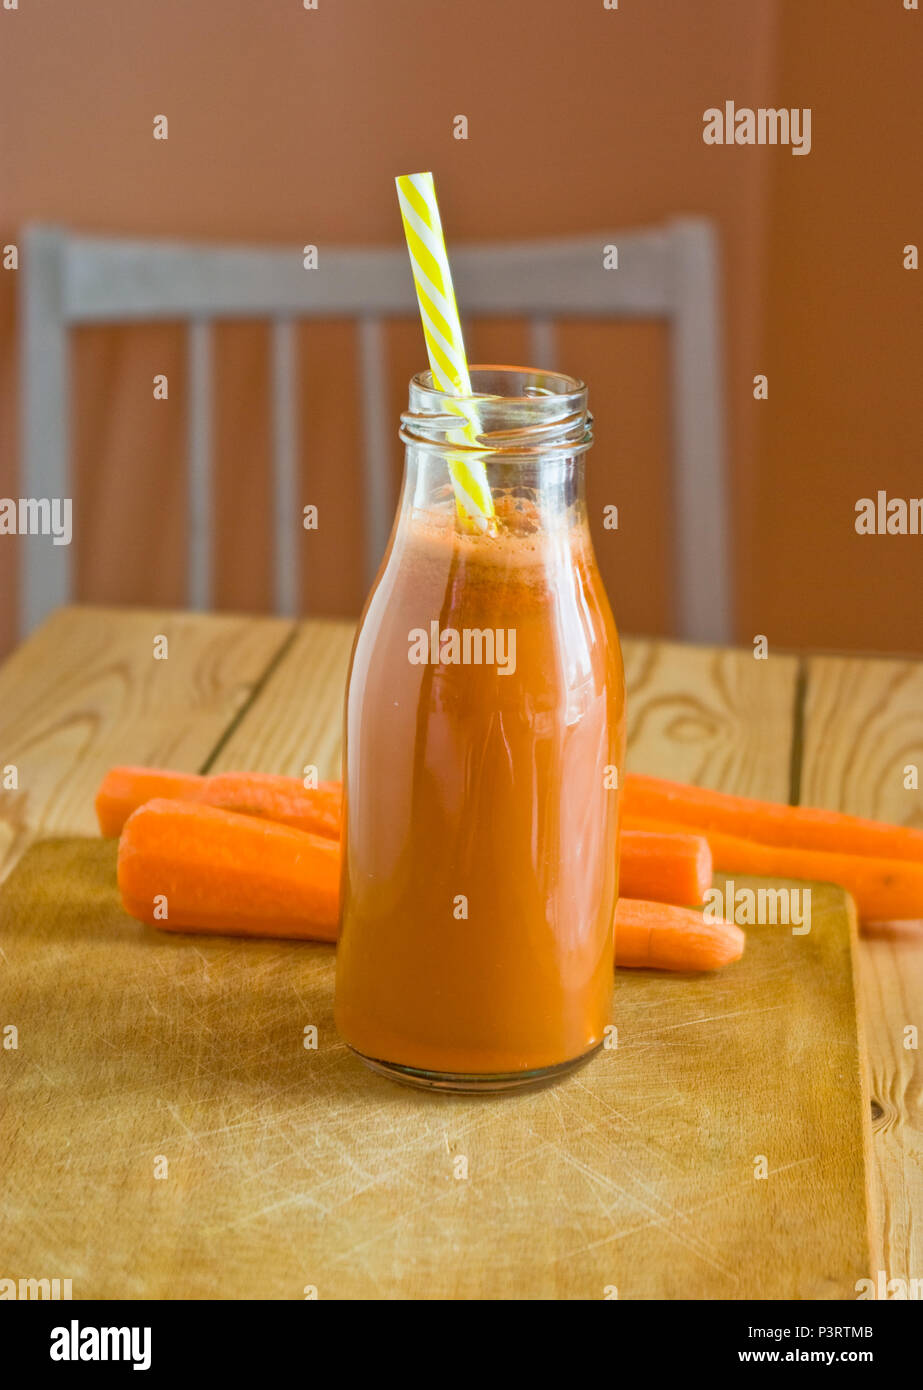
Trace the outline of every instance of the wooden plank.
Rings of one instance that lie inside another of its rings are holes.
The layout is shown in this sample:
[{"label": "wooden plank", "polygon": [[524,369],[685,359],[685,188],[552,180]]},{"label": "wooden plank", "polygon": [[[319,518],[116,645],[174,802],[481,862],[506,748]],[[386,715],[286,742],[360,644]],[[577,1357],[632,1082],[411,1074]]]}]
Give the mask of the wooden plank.
[{"label": "wooden plank", "polygon": [[316,766],[320,779],[340,778],[342,758],[343,702],[348,665],[355,628],[352,623],[310,619],[299,624],[294,639],[268,681],[210,764],[209,771],[258,770],[303,777],[305,766]]},{"label": "wooden plank", "polygon": [[760,661],[745,651],[690,647],[672,643],[651,643],[626,640],[623,645],[628,691],[628,768],[739,794],[789,801],[790,760],[798,669],[797,658],[777,654]]},{"label": "wooden plank", "polygon": [[[0,791],[0,866],[9,869],[18,853],[39,833],[95,833],[93,798],[100,776],[114,763],[151,763],[196,771],[207,759],[223,733],[251,697],[260,680],[293,631],[289,622],[231,616],[202,617],[172,612],[81,608],[60,609],[0,668],[0,767],[16,765],[19,789]],[[167,637],[167,660],[154,659],[154,638]]]},{"label": "wooden plank", "polygon": [[[745,794],[787,801],[798,666],[797,658],[783,654],[760,662],[745,652],[625,639],[623,645],[629,708],[628,768]],[[342,707],[354,624],[309,619],[299,624],[295,637],[268,681],[215,759],[213,770],[259,770],[301,775],[305,763],[318,765],[320,777],[340,776]]]},{"label": "wooden plank", "polygon": [[[629,768],[746,794],[787,801],[798,660],[785,654],[760,662],[744,652],[625,638],[623,645],[629,708]],[[305,762],[318,764],[321,778],[340,776],[342,705],[354,627],[352,623],[309,619],[300,624],[286,654],[216,758],[214,770],[260,770],[300,775]]]},{"label": "wooden plank", "polygon": [[[923,826],[923,792],[904,787],[904,768],[911,764],[923,771],[923,664],[916,662],[825,657],[808,661],[800,801],[893,822]],[[883,929],[874,938],[864,934],[859,945],[860,1002],[869,1047],[876,1193],[885,1268],[890,1278],[919,1276],[923,1263],[923,1070],[920,1051],[905,1046],[905,1029],[912,1024],[923,1034],[923,926]]]},{"label": "wooden plank", "polygon": [[[172,936],[128,920],[118,903],[111,843],[70,839],[45,842],[28,852],[0,895],[4,932],[5,1016],[19,1027],[19,1050],[4,1053],[0,1124],[8,1138],[0,1178],[6,1275],[74,1278],[74,1297],[302,1298],[309,1284],[324,1298],[603,1298],[614,1285],[622,1298],[850,1298],[868,1268],[847,909],[840,890],[817,887],[811,933],[793,937],[787,928],[752,928],[745,960],[714,976],[680,977],[621,971],[612,1004],[619,1042],[567,1081],[541,1092],[502,1098],[419,1095],[367,1072],[337,1037],[332,1019],[334,949],[311,944]],[[304,1048],[304,1029],[318,1028],[318,1049]]]}]

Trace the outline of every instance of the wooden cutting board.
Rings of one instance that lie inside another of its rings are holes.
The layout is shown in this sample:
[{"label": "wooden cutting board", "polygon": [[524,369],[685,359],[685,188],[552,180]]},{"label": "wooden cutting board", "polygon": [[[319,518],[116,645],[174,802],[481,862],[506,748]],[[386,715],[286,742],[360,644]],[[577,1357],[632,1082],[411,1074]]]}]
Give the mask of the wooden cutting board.
[{"label": "wooden cutting board", "polygon": [[[613,1003],[619,1045],[551,1089],[502,1099],[420,1095],[371,1074],[340,1043],[332,1022],[334,955],[329,946],[161,935],[126,918],[117,901],[112,844],[73,838],[41,841],[26,853],[0,894],[3,987],[1,1024],[18,1028],[18,1048],[1,1051],[3,1277],[71,1277],[75,1298],[256,1298],[415,1297],[743,1298],[854,1298],[854,1283],[874,1269],[865,1189],[868,1115],[853,984],[854,923],[847,898],[833,887],[814,885],[812,931],[799,937],[785,927],[749,927],[745,960],[712,977],[620,971]],[[316,1051],[303,1046],[310,1025],[319,1031]]]}]

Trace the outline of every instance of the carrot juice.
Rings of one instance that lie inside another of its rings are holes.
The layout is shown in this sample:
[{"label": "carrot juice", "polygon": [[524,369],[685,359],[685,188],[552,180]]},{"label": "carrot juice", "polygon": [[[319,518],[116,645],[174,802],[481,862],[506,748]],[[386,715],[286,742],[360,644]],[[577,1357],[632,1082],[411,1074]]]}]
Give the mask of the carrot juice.
[{"label": "carrot juice", "polygon": [[342,922],[337,964],[336,1023],[343,1038],[370,1065],[411,1083],[460,1089],[502,1089],[540,1080],[582,1060],[602,1042],[611,1007],[617,874],[618,785],[624,746],[624,686],[618,639],[590,540],[581,481],[589,428],[581,384],[553,373],[473,368],[495,516],[486,532],[459,517],[445,474],[450,422],[424,375],[412,382],[411,411],[403,418],[408,462],[398,519],[354,646],[347,697]]}]

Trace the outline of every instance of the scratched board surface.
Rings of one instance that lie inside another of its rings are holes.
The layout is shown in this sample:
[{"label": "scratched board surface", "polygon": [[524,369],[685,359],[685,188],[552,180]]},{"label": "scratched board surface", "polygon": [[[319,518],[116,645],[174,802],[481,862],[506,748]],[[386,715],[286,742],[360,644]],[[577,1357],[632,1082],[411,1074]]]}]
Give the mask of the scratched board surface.
[{"label": "scratched board surface", "polygon": [[[619,1042],[569,1079],[532,1095],[474,1098],[420,1095],[369,1073],[339,1041],[332,1023],[334,956],[329,946],[161,935],[126,918],[117,903],[113,846],[90,838],[44,839],[27,851],[0,892],[5,1018],[18,1027],[19,1047],[4,1054],[0,1180],[5,1277],[71,1277],[75,1297],[303,1298],[313,1288],[320,1298],[557,1297],[849,1298],[870,1268],[865,1159],[867,1121],[852,979],[853,921],[840,890],[815,885],[811,933],[795,936],[785,927],[750,927],[745,960],[717,975],[693,978],[620,971],[612,1007]],[[304,1047],[308,1026],[317,1027],[317,1049]]]}]

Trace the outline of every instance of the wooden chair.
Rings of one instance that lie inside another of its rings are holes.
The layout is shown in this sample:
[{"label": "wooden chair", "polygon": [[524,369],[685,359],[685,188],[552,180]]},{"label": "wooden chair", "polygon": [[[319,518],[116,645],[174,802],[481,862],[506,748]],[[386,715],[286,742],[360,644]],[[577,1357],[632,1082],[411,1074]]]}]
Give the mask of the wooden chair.
[{"label": "wooden chair", "polygon": [[[212,323],[219,318],[271,319],[275,597],[279,613],[294,614],[298,590],[296,517],[301,514],[296,465],[297,416],[295,320],[343,316],[357,319],[363,378],[365,553],[369,579],[373,576],[389,535],[394,503],[383,460],[394,423],[386,414],[382,324],[390,316],[416,316],[416,302],[405,249],[320,249],[318,269],[305,270],[301,250],[255,249],[77,235],[45,225],[26,229],[21,292],[23,494],[32,497],[69,497],[69,328],[73,325],[188,320],[188,603],[195,608],[208,608],[211,592]],[[725,470],[723,375],[716,237],[710,222],[683,218],[654,229],[523,244],[455,246],[452,257],[458,297],[467,315],[516,315],[530,320],[532,364],[554,367],[554,318],[664,319],[670,326],[678,635],[694,641],[726,642],[731,636],[730,565]],[[23,633],[71,596],[70,550],[41,538],[25,538],[20,614]],[[617,247],[618,269],[604,268],[604,247]]]}]

